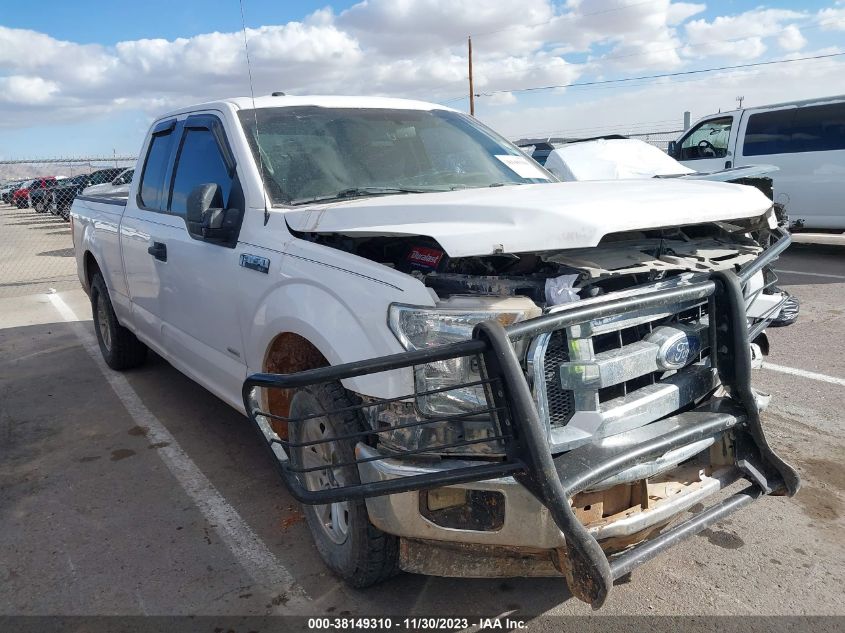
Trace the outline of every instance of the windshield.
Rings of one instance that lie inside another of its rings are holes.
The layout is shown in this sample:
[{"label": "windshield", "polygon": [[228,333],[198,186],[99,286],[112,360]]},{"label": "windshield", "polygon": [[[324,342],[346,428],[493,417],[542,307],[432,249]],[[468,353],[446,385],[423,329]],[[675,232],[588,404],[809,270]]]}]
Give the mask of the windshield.
[{"label": "windshield", "polygon": [[79,175],[71,178],[66,181],[72,185],[81,185],[86,183],[88,179],[88,175],[84,174],[83,175]]},{"label": "windshield", "polygon": [[295,204],[360,196],[439,191],[469,188],[548,182],[555,178],[511,144],[466,115],[444,110],[361,109],[302,106],[239,111],[239,117],[257,164],[261,166],[268,193],[274,204]]}]

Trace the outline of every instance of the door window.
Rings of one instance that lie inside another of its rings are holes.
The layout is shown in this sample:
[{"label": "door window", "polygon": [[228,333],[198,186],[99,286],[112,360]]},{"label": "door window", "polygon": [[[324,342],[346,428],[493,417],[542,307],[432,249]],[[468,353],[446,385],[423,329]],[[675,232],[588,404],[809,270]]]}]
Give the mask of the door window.
[{"label": "door window", "polygon": [[188,128],[185,132],[177,161],[173,183],[170,206],[170,210],[174,215],[186,216],[187,198],[193,189],[202,184],[213,183],[219,185],[225,207],[228,203],[233,181],[214,134],[207,128]]},{"label": "door window", "polygon": [[140,200],[143,207],[151,210],[160,211],[164,210],[166,203],[166,193],[164,189],[164,183],[173,141],[172,128],[164,132],[153,135],[150,145],[142,174],[140,189]]},{"label": "door window", "polygon": [[705,121],[697,125],[682,141],[678,161],[714,158],[725,158],[728,154],[728,147],[733,118],[729,116]]},{"label": "door window", "polygon": [[748,156],[840,150],[845,149],[845,103],[785,109],[754,114],[749,117],[745,135],[743,155]]}]

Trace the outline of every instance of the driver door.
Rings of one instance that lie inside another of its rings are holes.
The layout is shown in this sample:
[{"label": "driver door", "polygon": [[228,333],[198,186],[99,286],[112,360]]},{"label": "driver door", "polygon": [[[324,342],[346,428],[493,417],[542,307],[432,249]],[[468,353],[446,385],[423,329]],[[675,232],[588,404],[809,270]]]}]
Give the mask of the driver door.
[{"label": "driver door", "polygon": [[678,144],[676,159],[686,166],[700,172],[712,172],[722,170],[733,166],[733,160],[732,149],[735,145],[734,139],[736,134],[735,115],[721,115],[700,122],[687,133]]},{"label": "driver door", "polygon": [[186,223],[188,194],[199,184],[214,183],[220,187],[226,207],[243,205],[243,196],[235,162],[221,121],[213,114],[191,114],[177,131],[176,149],[166,214],[161,221],[161,239],[166,249],[166,263],[162,267],[163,338],[175,366],[233,406],[242,410],[241,388],[246,373],[239,315],[241,304],[239,290],[242,269],[239,259],[242,249],[236,244],[227,246],[203,240],[189,234]]}]

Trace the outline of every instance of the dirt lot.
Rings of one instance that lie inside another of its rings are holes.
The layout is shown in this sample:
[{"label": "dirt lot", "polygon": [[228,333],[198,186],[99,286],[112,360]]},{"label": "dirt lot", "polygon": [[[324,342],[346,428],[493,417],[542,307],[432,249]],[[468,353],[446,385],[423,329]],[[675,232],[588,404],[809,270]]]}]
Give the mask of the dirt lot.
[{"label": "dirt lot", "polygon": [[[454,613],[493,616],[509,611],[527,620],[542,614],[589,614],[590,608],[572,598],[558,579],[459,580],[402,575],[387,584],[364,591],[351,591],[325,570],[312,545],[300,512],[283,488],[255,433],[240,415],[156,357],[143,368],[120,376],[105,369],[95,348],[87,298],[76,283],[68,225],[53,217],[1,206],[0,217],[0,448],[0,614],[258,614],[298,612],[317,615],[440,614]],[[803,472],[804,488],[794,499],[767,498],[638,569],[614,590],[601,614],[845,614],[842,588],[845,584],[845,430],[841,424],[845,390],[845,238],[802,236],[777,264],[784,286],[802,299],[801,319],[791,327],[771,330],[772,368],[757,371],[756,386],[774,396],[765,418],[772,442]],[[552,620],[535,620],[536,630],[555,630]]]}]

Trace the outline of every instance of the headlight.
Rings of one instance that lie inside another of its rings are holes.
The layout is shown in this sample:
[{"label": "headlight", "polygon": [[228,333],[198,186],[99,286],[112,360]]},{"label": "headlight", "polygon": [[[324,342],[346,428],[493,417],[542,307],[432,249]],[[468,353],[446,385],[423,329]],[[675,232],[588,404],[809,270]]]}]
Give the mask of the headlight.
[{"label": "headlight", "polygon": [[[412,307],[395,304],[389,310],[389,327],[408,351],[438,346],[470,339],[475,325],[494,318],[503,325],[509,325],[523,319],[524,312],[515,310],[507,311],[498,310],[470,311],[459,309],[433,309]],[[415,367],[415,389],[418,394],[481,380],[479,358],[465,357],[430,363]],[[438,416],[467,413],[488,408],[483,386],[457,388],[417,397],[417,406],[423,415]]]}]

